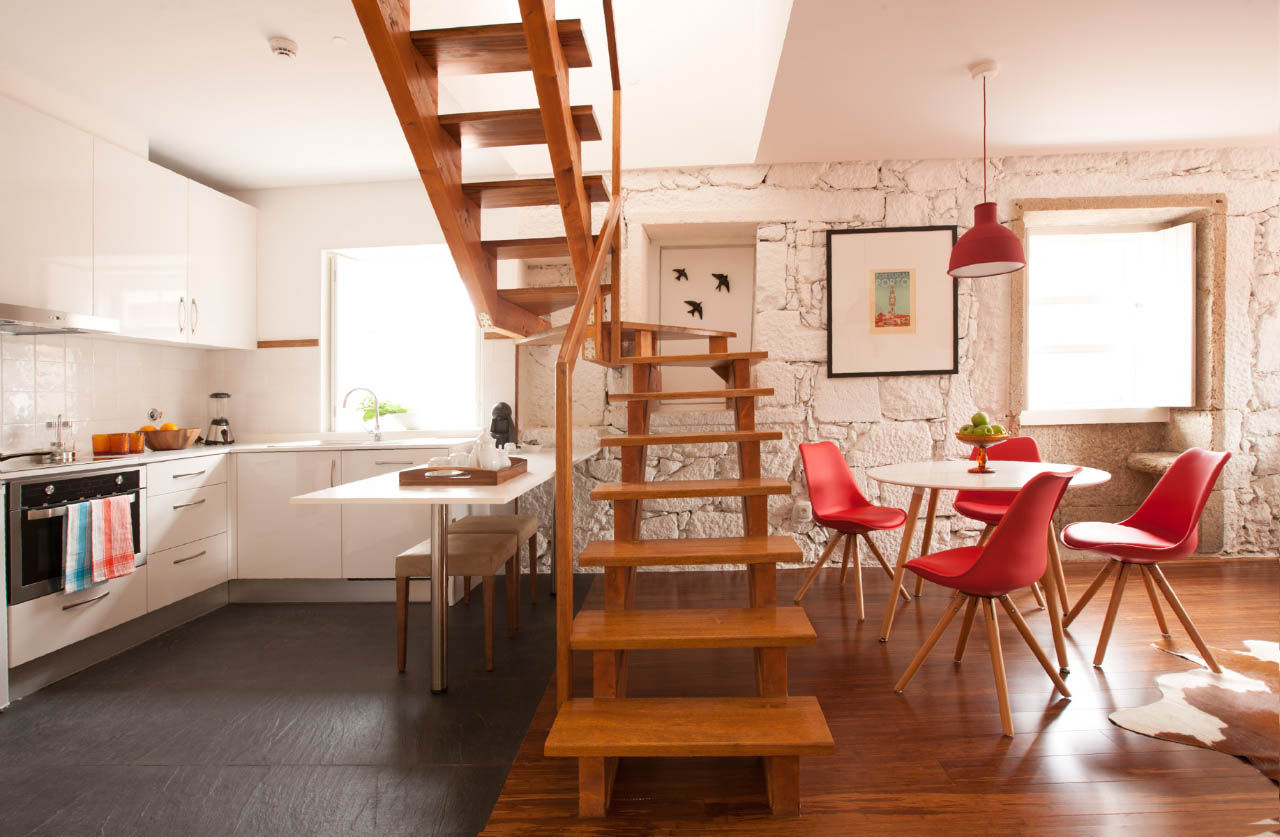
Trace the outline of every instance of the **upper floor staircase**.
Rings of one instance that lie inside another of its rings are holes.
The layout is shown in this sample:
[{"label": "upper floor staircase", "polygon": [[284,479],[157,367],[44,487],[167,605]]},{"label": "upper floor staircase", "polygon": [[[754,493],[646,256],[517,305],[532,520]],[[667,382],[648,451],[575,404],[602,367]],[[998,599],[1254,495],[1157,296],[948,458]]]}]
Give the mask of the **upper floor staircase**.
[{"label": "upper floor staircase", "polygon": [[[751,366],[767,352],[728,352],[728,332],[626,321],[621,318],[620,83],[611,0],[602,0],[613,88],[611,178],[583,173],[580,143],[602,139],[593,108],[570,103],[567,69],[592,63],[580,21],[555,19],[554,0],[518,0],[522,23],[411,32],[407,0],[352,0],[481,328],[493,335],[560,346],[556,364],[556,533],[557,717],[545,743],[545,754],[579,759],[579,813],[597,817],[607,812],[618,756],[762,756],[771,807],[776,814],[799,811],[798,757],[833,753],[834,743],[815,698],[788,696],[787,650],[817,641],[802,607],[777,607],[776,564],[801,561],[801,551],[791,538],[768,536],[767,498],[791,492],[788,481],[761,476],[761,444],[782,436],[755,426],[755,399],[773,392],[751,384]],[[603,438],[602,445],[620,448],[622,479],[595,487],[590,496],[614,504],[614,538],[588,544],[576,563],[604,570],[605,608],[573,615],[572,372],[579,357],[626,371],[632,392],[609,395],[627,409],[627,433]],[[628,654],[646,649],[754,648],[755,693],[748,696],[627,698]],[[741,563],[748,578],[748,601],[701,609],[635,610],[636,571],[643,566],[703,566]],[[650,500],[690,497],[738,498],[743,512],[741,537],[664,540],[640,537],[643,504]],[[537,97],[537,108],[441,115],[437,83],[441,74],[513,73],[531,73]],[[738,476],[730,479],[645,481],[649,445],[729,442],[738,462]],[[463,149],[545,143],[551,158],[552,177],[464,183],[461,172]],[[732,431],[655,434],[649,418],[660,400],[719,399],[733,415]],[[558,205],[566,235],[527,239],[484,239],[481,230],[483,209]],[[575,276],[573,286],[498,289],[498,259],[567,258]],[[726,382],[720,390],[662,391],[661,368],[666,365],[709,366]],[[592,654],[592,696],[580,698],[573,693],[573,650]],[[662,340],[708,341],[705,353],[659,354]],[[601,226],[593,233],[592,204],[608,202]],[[568,323],[552,328],[548,315],[572,307]]]}]

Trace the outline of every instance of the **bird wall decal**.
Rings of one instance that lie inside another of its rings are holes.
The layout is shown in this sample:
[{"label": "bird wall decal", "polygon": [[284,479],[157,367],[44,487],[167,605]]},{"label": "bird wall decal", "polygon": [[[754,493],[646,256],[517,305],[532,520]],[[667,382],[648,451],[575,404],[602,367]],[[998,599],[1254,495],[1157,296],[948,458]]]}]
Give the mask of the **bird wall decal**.
[{"label": "bird wall decal", "polygon": [[722,288],[727,292],[731,292],[728,274],[718,273],[711,273],[712,277],[716,279],[717,284],[715,289],[718,293]]},{"label": "bird wall decal", "polygon": [[688,281],[687,273],[685,268],[675,268],[673,270],[675,281]]},{"label": "bird wall decal", "polygon": [[689,300],[684,300],[685,304],[690,307],[688,312],[691,317],[695,315],[701,320],[703,317],[703,306],[701,301]]}]

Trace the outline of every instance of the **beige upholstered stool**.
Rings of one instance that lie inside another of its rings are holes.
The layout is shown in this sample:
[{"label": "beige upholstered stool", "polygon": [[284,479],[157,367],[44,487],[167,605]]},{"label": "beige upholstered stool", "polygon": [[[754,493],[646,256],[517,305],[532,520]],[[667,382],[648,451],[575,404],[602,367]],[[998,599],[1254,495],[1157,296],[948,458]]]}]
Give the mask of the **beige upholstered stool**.
[{"label": "beige upholstered stool", "polygon": [[[500,515],[472,515],[451,523],[450,533],[502,533],[515,535],[520,542],[528,541],[530,574],[531,602],[537,603],[537,545],[536,538],[539,526],[539,518],[532,515],[510,514]],[[520,568],[517,560],[516,586],[518,590]]]},{"label": "beige upholstered stool", "polygon": [[[513,572],[512,565],[517,562],[518,542],[514,535],[497,533],[477,534],[449,534],[447,575],[452,576],[481,576],[483,581],[485,658],[487,670],[493,670],[494,577],[498,569],[506,562],[509,574]],[[404,672],[406,667],[407,621],[409,582],[411,578],[429,578],[431,569],[431,543],[426,540],[400,554],[395,560],[398,671]],[[518,613],[518,599],[508,595],[508,635],[514,635],[517,626],[512,613]],[[447,602],[433,602],[431,607],[448,607]]]}]

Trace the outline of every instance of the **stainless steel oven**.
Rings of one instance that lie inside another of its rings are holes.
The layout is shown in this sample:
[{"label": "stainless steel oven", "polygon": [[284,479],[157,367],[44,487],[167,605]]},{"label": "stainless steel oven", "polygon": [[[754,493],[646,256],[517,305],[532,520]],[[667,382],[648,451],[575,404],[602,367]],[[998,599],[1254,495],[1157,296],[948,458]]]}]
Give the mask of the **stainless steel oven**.
[{"label": "stainless steel oven", "polygon": [[138,565],[145,564],[145,469],[129,468],[89,473],[76,473],[57,476],[27,478],[9,483],[6,488],[8,515],[7,538],[8,572],[8,603],[16,604],[63,590],[63,555],[64,521],[67,506],[88,500],[121,495],[130,497],[135,560]]}]

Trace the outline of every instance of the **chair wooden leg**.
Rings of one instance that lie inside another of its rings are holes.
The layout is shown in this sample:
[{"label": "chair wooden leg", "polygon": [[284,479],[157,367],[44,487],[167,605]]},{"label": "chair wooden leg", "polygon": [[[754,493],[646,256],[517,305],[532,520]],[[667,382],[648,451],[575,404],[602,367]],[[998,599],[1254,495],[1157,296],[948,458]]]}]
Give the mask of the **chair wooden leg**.
[{"label": "chair wooden leg", "polygon": [[1051,521],[1048,528],[1048,561],[1052,572],[1052,576],[1059,592],[1058,601],[1064,615],[1069,601],[1065,581],[1065,574],[1059,549],[1057,532]]},{"label": "chair wooden leg", "polygon": [[845,535],[841,569],[839,581],[840,586],[843,587],[847,575],[850,558],[850,552],[852,543],[856,540],[856,536],[851,536]]},{"label": "chair wooden leg", "polygon": [[495,595],[494,586],[496,577],[492,575],[482,577],[483,627],[486,671],[492,671],[494,666],[494,659]]},{"label": "chair wooden leg", "polygon": [[1155,585],[1150,574],[1149,568],[1144,565],[1138,565],[1139,570],[1153,608],[1154,613],[1162,636],[1166,637],[1170,637],[1168,626],[1161,607],[1157,594]]},{"label": "chair wooden leg", "polygon": [[537,551],[536,547],[537,537],[536,532],[528,541],[530,584],[530,597],[532,605],[537,603],[537,579],[538,575],[537,566]]},{"label": "chair wooden leg", "polygon": [[1044,651],[1035,638],[1024,619],[1008,595],[1000,597],[1000,602],[1018,631],[1046,672],[1062,696],[1070,698],[1071,694],[1057,670],[1053,667]]},{"label": "chair wooden leg", "polygon": [[969,597],[961,630],[957,643],[954,656],[954,661],[958,663],[962,661],[969,635],[971,631],[975,616],[978,601],[976,597]]},{"label": "chair wooden leg", "polygon": [[397,577],[395,581],[396,595],[397,664],[399,672],[404,672],[406,668],[407,646],[407,615],[409,584],[410,579],[406,577]]},{"label": "chair wooden leg", "polygon": [[[930,493],[927,506],[925,527],[923,531],[920,555],[927,555],[930,551],[940,493],[937,489],[932,489]],[[921,576],[917,576],[915,584],[915,595],[918,597],[923,595],[923,591],[925,579]]]},{"label": "chair wooden leg", "polygon": [[505,584],[507,601],[507,635],[514,637],[519,627],[519,582],[520,574],[518,556],[507,559]]},{"label": "chair wooden leg", "polygon": [[1030,586],[1038,606],[1043,609],[1047,606],[1040,586],[1039,582],[1035,582]]},{"label": "chair wooden leg", "polygon": [[1004,735],[1009,736],[1014,735],[1004,663],[996,615],[991,598],[983,598],[983,603],[989,647]]},{"label": "chair wooden leg", "polygon": [[815,580],[819,572],[828,560],[830,556],[844,534],[837,532],[832,536],[823,552],[795,595],[794,602],[799,603]]},{"label": "chair wooden leg", "polygon": [[968,597],[962,596],[951,599],[937,624],[907,669],[894,687],[895,692],[902,693],[956,615],[965,604]]},{"label": "chair wooden leg", "polygon": [[865,617],[865,608],[863,590],[863,583],[857,537],[849,535],[846,545],[846,557],[851,556],[854,567],[854,586],[857,605],[858,621],[863,621]]},{"label": "chair wooden leg", "polygon": [[1109,576],[1114,570],[1118,562],[1108,559],[1102,569],[1088,587],[1074,606],[1070,610],[1063,619],[1063,628],[1068,627],[1097,593]]},{"label": "chair wooden leg", "polygon": [[979,546],[984,546],[990,538],[995,528],[994,524],[986,523],[980,535],[977,544]]},{"label": "chair wooden leg", "polygon": [[1121,601],[1125,584],[1132,565],[1127,563],[1122,563],[1114,584],[1111,598],[1099,638],[1093,662],[1093,666],[1101,666],[1114,625]]},{"label": "chair wooden leg", "polygon": [[463,576],[463,602],[465,605],[469,605],[471,600],[471,578],[468,576]]},{"label": "chair wooden leg", "polygon": [[[888,577],[892,580],[894,573],[878,548],[868,535],[864,533],[862,536],[864,541]],[[899,587],[899,593],[904,601],[911,601],[911,596],[907,591],[904,584]]]},{"label": "chair wooden leg", "polygon": [[1198,631],[1158,565],[1152,564],[1148,568],[1153,580],[1163,594],[1186,631],[1201,654],[1209,668],[1215,673],[1221,673],[1221,669]]}]

